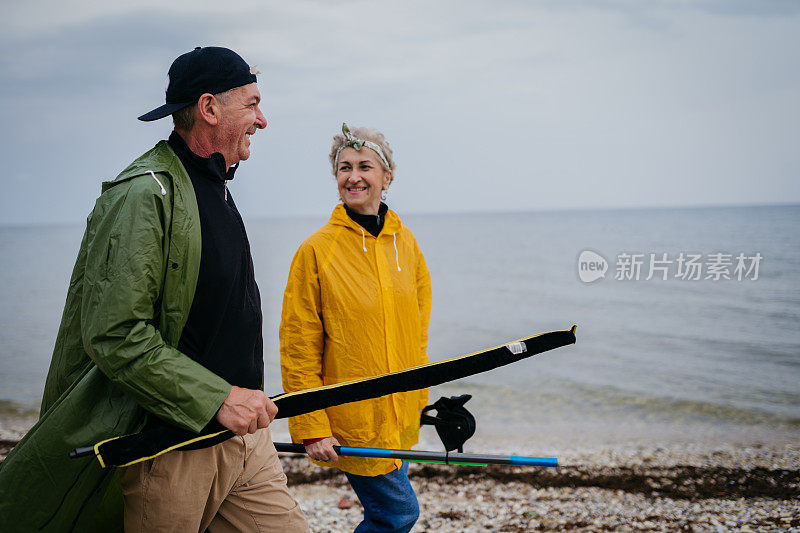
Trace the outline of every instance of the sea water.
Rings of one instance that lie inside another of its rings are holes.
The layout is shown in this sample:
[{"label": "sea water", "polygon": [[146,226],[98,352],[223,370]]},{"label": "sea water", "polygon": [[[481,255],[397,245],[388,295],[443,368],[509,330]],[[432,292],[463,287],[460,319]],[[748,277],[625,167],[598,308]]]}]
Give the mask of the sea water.
[{"label": "sea water", "polygon": [[[472,394],[469,404],[479,422],[476,438],[491,448],[505,441],[536,441],[555,453],[565,442],[585,446],[620,441],[655,442],[701,440],[751,443],[785,441],[800,437],[800,265],[800,206],[575,211],[400,216],[415,234],[431,271],[433,298],[428,355],[434,361],[491,347],[531,335],[578,325],[576,343],[497,370],[431,389],[431,401],[442,395]],[[0,415],[35,411],[40,399],[72,267],[84,228],[80,227],[0,227],[0,377]],[[292,256],[300,242],[328,219],[326,214],[313,218],[258,219],[246,221],[258,280],[262,295],[267,393],[281,392],[277,333],[281,301]],[[579,256],[586,250],[606,265],[605,276],[587,283],[580,276]],[[678,257],[699,256],[700,276],[680,276]],[[426,430],[422,441],[432,445],[436,435]],[[740,254],[748,270],[735,270]],[[276,436],[285,436],[285,423],[276,427]],[[639,272],[626,266],[639,262]]]}]

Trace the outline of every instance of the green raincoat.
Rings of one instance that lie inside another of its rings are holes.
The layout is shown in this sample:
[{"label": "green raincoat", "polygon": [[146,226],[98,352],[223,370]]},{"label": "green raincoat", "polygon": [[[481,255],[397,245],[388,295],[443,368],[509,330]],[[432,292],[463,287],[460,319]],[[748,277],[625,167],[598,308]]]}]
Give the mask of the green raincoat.
[{"label": "green raincoat", "polygon": [[164,140],[125,169],[114,181],[103,184],[102,192],[90,216],[70,283],[66,303],[44,392],[40,419],[0,466],[0,531],[122,531],[122,494],[113,469],[102,469],[94,458],[68,459],[71,449],[142,429],[150,413],[188,430],[200,431],[213,417],[231,389],[228,383],[176,349],[191,307],[198,276],[201,248],[200,222],[193,187],[184,167]]}]

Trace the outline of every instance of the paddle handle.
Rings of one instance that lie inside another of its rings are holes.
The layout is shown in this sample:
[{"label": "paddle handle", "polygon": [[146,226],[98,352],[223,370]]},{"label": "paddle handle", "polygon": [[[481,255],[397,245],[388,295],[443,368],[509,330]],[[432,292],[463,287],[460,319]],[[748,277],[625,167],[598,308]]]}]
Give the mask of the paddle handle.
[{"label": "paddle handle", "polygon": [[79,458],[87,456],[94,455],[95,451],[94,446],[85,446],[81,447],[78,447],[73,450],[69,452],[69,457],[74,459],[75,458]]},{"label": "paddle handle", "polygon": [[[401,450],[378,448],[349,447],[344,446],[333,446],[334,450],[342,456],[401,459],[411,462],[434,462],[438,463],[480,466],[491,464],[501,464],[519,466],[558,467],[557,458],[551,458],[520,456],[508,456],[485,454],[472,454],[452,452],[441,452],[410,450]],[[282,443],[274,443],[277,451],[306,454],[305,447],[300,444]]]}]

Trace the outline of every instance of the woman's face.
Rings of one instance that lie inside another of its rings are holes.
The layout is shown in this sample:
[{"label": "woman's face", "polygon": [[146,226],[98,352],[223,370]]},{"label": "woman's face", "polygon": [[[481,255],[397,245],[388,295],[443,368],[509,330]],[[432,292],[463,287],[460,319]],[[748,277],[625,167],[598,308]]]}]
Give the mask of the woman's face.
[{"label": "woman's face", "polygon": [[340,152],[336,174],[337,184],[340,196],[346,205],[360,214],[378,214],[381,198],[381,192],[388,188],[391,178],[391,171],[384,171],[378,156],[372,149],[365,147],[358,151],[351,147],[346,147]]}]

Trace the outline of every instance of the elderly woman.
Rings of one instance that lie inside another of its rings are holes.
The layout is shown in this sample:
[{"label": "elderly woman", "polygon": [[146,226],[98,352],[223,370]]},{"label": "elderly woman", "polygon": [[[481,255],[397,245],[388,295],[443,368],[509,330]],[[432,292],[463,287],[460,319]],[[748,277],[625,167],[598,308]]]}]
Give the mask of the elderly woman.
[{"label": "elderly woman", "polygon": [[[429,272],[413,234],[383,202],[396,170],[392,152],[382,133],[369,128],[354,128],[352,132],[343,124],[343,134],[334,137],[330,158],[341,202],[334,209],[328,223],[303,242],[293,260],[284,297],[280,334],[281,367],[284,390],[290,392],[388,373],[428,362],[426,351],[431,299]],[[364,507],[364,519],[355,530],[408,532],[420,515],[417,500],[407,476],[408,464],[399,460],[338,457],[332,445],[378,447],[408,449],[418,442],[419,412],[427,403],[427,389],[341,405],[289,419],[289,427],[293,442],[302,442],[313,461],[320,466],[334,466],[344,472]]]}]

